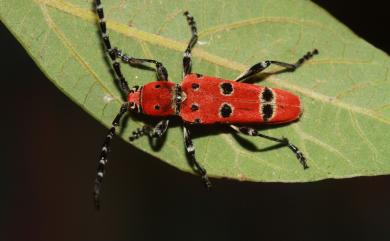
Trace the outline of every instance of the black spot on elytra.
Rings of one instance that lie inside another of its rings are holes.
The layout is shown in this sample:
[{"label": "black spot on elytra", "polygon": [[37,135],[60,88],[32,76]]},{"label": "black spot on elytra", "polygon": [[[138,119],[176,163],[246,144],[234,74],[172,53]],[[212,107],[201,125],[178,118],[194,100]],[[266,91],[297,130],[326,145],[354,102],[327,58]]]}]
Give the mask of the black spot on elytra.
[{"label": "black spot on elytra", "polygon": [[199,110],[199,106],[196,104],[192,104],[191,106],[191,110],[194,111],[195,111]]},{"label": "black spot on elytra", "polygon": [[270,104],[264,104],[262,107],[262,116],[264,121],[268,121],[270,117],[271,118],[273,114],[273,106]]},{"label": "black spot on elytra", "polygon": [[223,95],[230,95],[233,91],[233,87],[231,83],[224,83],[220,85],[220,86],[222,90]]},{"label": "black spot on elytra", "polygon": [[160,108],[160,104],[159,106],[158,104],[153,107],[157,110],[161,109]]},{"label": "black spot on elytra", "polygon": [[232,113],[232,108],[231,106],[227,104],[223,104],[220,110],[220,113],[223,118],[225,118],[229,117]]},{"label": "black spot on elytra", "polygon": [[200,84],[194,83],[191,84],[192,89],[196,90],[199,89],[200,86],[198,85]]},{"label": "black spot on elytra", "polygon": [[158,84],[154,86],[156,87],[154,88],[158,88],[162,87]]},{"label": "black spot on elytra", "polygon": [[269,102],[273,100],[274,96],[272,91],[269,88],[265,87],[262,93],[262,98],[265,102]]}]

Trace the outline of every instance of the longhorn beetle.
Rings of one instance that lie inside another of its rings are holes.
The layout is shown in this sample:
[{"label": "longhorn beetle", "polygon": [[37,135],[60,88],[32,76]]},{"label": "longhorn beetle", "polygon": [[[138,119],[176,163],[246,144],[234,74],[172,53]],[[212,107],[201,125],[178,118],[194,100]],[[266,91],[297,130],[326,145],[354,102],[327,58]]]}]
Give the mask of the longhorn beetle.
[{"label": "longhorn beetle", "polygon": [[[162,63],[156,60],[132,57],[125,54],[119,49],[111,45],[108,34],[101,0],[95,0],[96,10],[99,20],[102,40],[106,51],[111,60],[113,69],[119,82],[119,87],[127,98],[127,102],[123,103],[105,139],[101,150],[94,187],[94,199],[96,207],[99,208],[99,197],[110,145],[112,139],[123,115],[129,110],[143,115],[163,118],[153,127],[146,125],[134,131],[130,139],[132,141],[144,135],[154,138],[162,137],[167,131],[170,116],[179,116],[182,120],[182,125],[184,136],[185,149],[192,165],[200,175],[206,187],[210,189],[211,185],[205,170],[196,159],[194,147],[189,129],[191,125],[225,124],[235,131],[246,135],[261,137],[288,147],[297,157],[304,169],[308,168],[305,157],[296,146],[289,142],[288,138],[277,138],[260,133],[253,128],[244,125],[263,124],[277,124],[291,122],[298,119],[302,112],[300,98],[295,95],[284,90],[259,86],[242,82],[267,68],[271,65],[277,65],[283,67],[288,71],[294,71],[314,55],[319,53],[316,49],[307,53],[294,64],[270,60],[257,63],[241,74],[234,81],[193,73],[191,71],[191,52],[198,39],[196,22],[187,10],[184,14],[191,30],[192,36],[183,54],[183,80],[179,85],[169,81],[168,72]],[[143,64],[148,63],[154,65],[157,77],[157,81],[149,83],[141,87],[136,86],[130,89],[122,73],[119,61],[130,64]]]}]

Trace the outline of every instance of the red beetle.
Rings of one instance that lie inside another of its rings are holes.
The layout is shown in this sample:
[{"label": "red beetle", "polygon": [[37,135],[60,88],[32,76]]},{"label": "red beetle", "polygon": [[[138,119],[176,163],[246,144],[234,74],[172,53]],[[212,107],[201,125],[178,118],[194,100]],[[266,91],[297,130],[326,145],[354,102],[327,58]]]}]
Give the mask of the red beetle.
[{"label": "red beetle", "polygon": [[[149,116],[162,117],[161,121],[154,127],[146,126],[137,129],[129,139],[134,140],[144,135],[157,138],[164,135],[168,127],[170,116],[179,116],[183,121],[183,129],[186,151],[191,162],[201,176],[205,184],[209,188],[211,184],[206,174],[206,170],[199,164],[195,157],[195,151],[188,127],[192,124],[202,125],[211,124],[228,124],[233,130],[247,135],[261,137],[284,145],[291,149],[305,169],[308,167],[304,156],[295,145],[291,144],[286,138],[276,138],[262,134],[253,128],[242,125],[287,123],[298,119],[302,112],[300,97],[284,90],[259,86],[240,82],[264,70],[272,64],[284,67],[286,71],[294,71],[306,60],[319,52],[315,49],[308,53],[293,64],[269,60],[258,63],[254,65],[240,75],[233,81],[191,73],[191,51],[198,39],[196,24],[193,17],[188,12],[184,13],[191,29],[192,35],[183,57],[183,80],[181,85],[168,81],[168,72],[162,63],[155,60],[130,57],[117,48],[112,48],[107,32],[103,9],[100,0],[95,0],[102,38],[106,50],[111,60],[114,71],[119,80],[119,86],[127,97],[127,101],[121,107],[104,142],[100,155],[94,189],[94,198],[97,209],[99,206],[99,196],[105,168],[109,146],[120,120],[124,113],[130,110]],[[141,87],[136,86],[130,89],[121,71],[118,59],[123,62],[131,64],[140,64],[149,63],[154,64],[156,69],[157,81],[149,83]]]}]

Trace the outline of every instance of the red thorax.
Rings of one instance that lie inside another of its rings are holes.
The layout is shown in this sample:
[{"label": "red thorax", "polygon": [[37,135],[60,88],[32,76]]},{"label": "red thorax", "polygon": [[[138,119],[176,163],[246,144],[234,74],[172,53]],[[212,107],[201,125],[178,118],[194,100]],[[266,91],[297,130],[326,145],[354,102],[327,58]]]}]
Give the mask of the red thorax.
[{"label": "red thorax", "polygon": [[[167,116],[174,115],[176,112],[175,98],[176,84],[168,81],[158,81],[149,83],[142,87],[138,90],[132,93],[129,93],[128,100],[132,102],[137,106],[142,108],[138,108],[145,114],[151,116],[158,116],[162,117]],[[132,106],[132,104],[129,105]]]}]

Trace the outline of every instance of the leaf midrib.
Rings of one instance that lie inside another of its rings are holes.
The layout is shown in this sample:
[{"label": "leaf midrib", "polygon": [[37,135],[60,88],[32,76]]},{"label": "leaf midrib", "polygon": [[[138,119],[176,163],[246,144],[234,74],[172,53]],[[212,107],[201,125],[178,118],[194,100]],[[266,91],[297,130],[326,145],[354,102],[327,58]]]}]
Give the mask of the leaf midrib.
[{"label": "leaf midrib", "polygon": [[[281,80],[274,76],[270,76],[269,81],[278,86],[298,92],[306,96],[331,105],[354,112],[359,113],[387,124],[390,124],[390,120],[382,117],[372,110],[353,105],[323,94],[315,92],[312,90],[295,85]],[[135,28],[110,20],[106,20],[108,28],[124,35],[125,36],[130,37],[153,44],[161,46],[165,48],[181,52],[186,48],[186,43],[177,41],[151,33],[145,32]],[[97,18],[93,12],[83,9],[71,4],[58,0],[35,0],[36,4],[46,5],[68,14],[72,15],[93,23],[97,21]],[[228,69],[240,72],[245,71],[249,66],[244,65],[218,56],[198,48],[193,51],[193,56],[200,58],[206,61]],[[342,59],[344,60],[312,61],[306,64],[321,64],[328,63],[332,64],[337,63],[341,64],[360,63],[368,64],[370,62],[358,60],[350,60]],[[206,30],[204,33],[210,32],[210,30]]]}]

